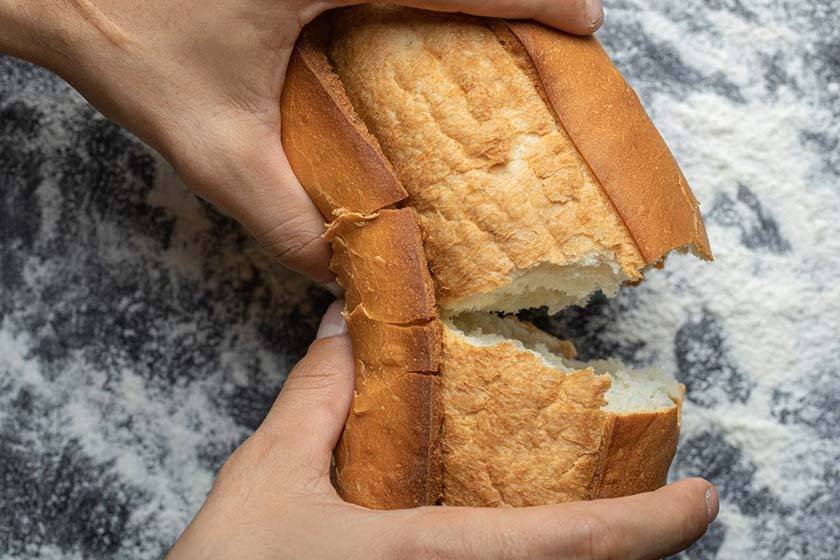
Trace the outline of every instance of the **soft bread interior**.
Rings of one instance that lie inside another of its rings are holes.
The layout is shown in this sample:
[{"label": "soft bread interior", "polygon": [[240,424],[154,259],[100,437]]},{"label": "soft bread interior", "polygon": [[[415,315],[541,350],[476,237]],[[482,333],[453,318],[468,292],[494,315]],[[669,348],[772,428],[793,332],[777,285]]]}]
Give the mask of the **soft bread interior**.
[{"label": "soft bread interior", "polygon": [[596,374],[610,375],[611,385],[605,396],[606,403],[602,410],[617,413],[650,412],[675,406],[680,396],[680,385],[675,379],[654,368],[635,369],[627,367],[618,359],[597,360],[586,362],[573,360],[574,351],[571,345],[511,316],[501,316],[485,313],[465,313],[457,315],[450,315],[444,318],[445,327],[474,346],[493,346],[505,343],[513,344],[516,348],[538,356],[544,364],[556,369],[560,376],[592,367]]},{"label": "soft bread interior", "polygon": [[507,313],[515,313],[521,310],[546,306],[551,314],[572,305],[585,305],[594,292],[601,291],[607,296],[614,296],[621,285],[627,278],[615,260],[605,255],[592,255],[571,265],[559,265],[544,263],[523,271],[516,271],[511,274],[508,283],[490,292],[471,295],[451,303],[447,308],[454,312],[479,311],[499,311]]}]

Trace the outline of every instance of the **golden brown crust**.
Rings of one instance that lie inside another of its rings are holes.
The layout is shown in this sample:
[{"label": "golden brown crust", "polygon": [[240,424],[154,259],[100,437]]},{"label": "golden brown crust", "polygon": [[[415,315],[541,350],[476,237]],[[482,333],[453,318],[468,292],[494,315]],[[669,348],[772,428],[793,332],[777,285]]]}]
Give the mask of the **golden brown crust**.
[{"label": "golden brown crust", "polygon": [[654,490],[666,484],[667,474],[678,444],[680,425],[680,406],[676,405],[670,408],[648,412],[617,414],[612,415],[609,433],[610,439],[598,485],[591,498],[606,498],[619,497]]},{"label": "golden brown crust", "polygon": [[508,22],[510,29],[519,40],[533,63],[550,104],[567,132],[609,196],[648,263],[656,263],[672,249],[688,246],[703,258],[711,260],[712,254],[697,202],[685,178],[661,136],[647,115],[634,91],[629,87],[595,38],[571,36],[532,22]]},{"label": "golden brown crust", "polygon": [[609,376],[596,376],[591,368],[565,374],[543,363],[537,355],[506,342],[490,346],[476,346],[447,328],[444,333],[444,360],[441,368],[442,396],[444,403],[444,489],[446,505],[492,506],[525,506],[587,499],[591,496],[593,481],[604,461],[605,433],[611,418],[600,409],[605,402],[603,397],[610,385]]},{"label": "golden brown crust", "polygon": [[[492,506],[525,506],[628,495],[655,489],[664,484],[678,442],[681,393],[672,407],[636,413],[618,413],[603,410],[604,396],[610,385],[609,375],[596,375],[591,368],[564,373],[548,365],[536,354],[508,342],[479,346],[447,327],[444,332],[444,358],[441,366],[442,396],[444,407],[444,492],[446,505]],[[549,336],[541,332],[538,341]]]},{"label": "golden brown crust", "polygon": [[327,238],[333,240],[333,257],[331,268],[336,274],[339,282],[345,289],[348,309],[353,310],[359,305],[363,306],[367,315],[374,320],[389,323],[403,324],[429,320],[437,316],[433,287],[422,245],[420,232],[413,209],[406,208],[398,210],[384,210],[369,216],[353,213],[343,213],[328,227]]},{"label": "golden brown crust", "polygon": [[281,102],[281,132],[284,151],[298,179],[324,216],[331,220],[338,209],[367,214],[391,205],[405,198],[407,194],[398,181],[389,162],[383,155],[376,140],[356,116],[340,82],[330,69],[323,45],[326,38],[325,21],[319,20],[307,27],[295,47],[287,70]]},{"label": "golden brown crust", "polygon": [[437,387],[440,381],[437,376],[419,374],[397,369],[368,369],[363,363],[357,363],[356,393],[350,413],[335,453],[336,467],[334,477],[339,494],[347,501],[376,509],[391,509],[434,504],[442,495],[440,465],[441,410]]},{"label": "golden brown crust", "polygon": [[356,393],[342,436],[336,450],[336,469],[334,480],[339,493],[348,501],[371,508],[390,509],[432,504],[440,498],[442,483],[441,429],[442,421],[437,372],[440,360],[441,325],[438,321],[431,281],[414,212],[407,208],[399,210],[382,210],[373,214],[343,213],[328,227],[327,237],[333,241],[332,268],[346,291],[348,325],[356,359]]},{"label": "golden brown crust", "polygon": [[325,216],[336,219],[327,230],[335,251],[331,267],[347,291],[348,323],[357,359],[356,388],[353,405],[336,452],[335,485],[346,500],[369,507],[387,509],[429,504],[439,500],[442,486],[440,436],[442,422],[437,377],[413,372],[436,372],[440,358],[440,325],[436,318],[434,294],[416,218],[411,210],[386,210],[407,196],[376,141],[356,115],[326,57],[325,43],[328,30],[323,19],[307,27],[292,54],[281,102],[283,146],[295,174]]},{"label": "golden brown crust", "polygon": [[359,305],[346,317],[356,358],[371,367],[401,368],[413,372],[438,372],[441,360],[441,349],[442,324],[436,320],[402,325],[373,320],[366,312],[364,306]]}]

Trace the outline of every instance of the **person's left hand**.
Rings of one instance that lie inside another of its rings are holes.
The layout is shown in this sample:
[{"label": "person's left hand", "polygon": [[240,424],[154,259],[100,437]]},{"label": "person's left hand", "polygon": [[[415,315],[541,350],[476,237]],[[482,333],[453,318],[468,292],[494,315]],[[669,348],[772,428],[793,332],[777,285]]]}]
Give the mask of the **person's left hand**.
[{"label": "person's left hand", "polygon": [[[146,0],[137,3],[120,0],[62,0],[46,2],[27,0],[0,1],[0,49],[51,68],[81,92],[95,107],[163,154],[191,190],[240,222],[276,260],[322,284],[331,282],[329,245],[322,237],[325,221],[295,177],[283,153],[280,137],[280,97],[292,48],[303,26],[327,9],[360,2],[341,0]],[[602,22],[603,13],[600,0],[402,0],[397,3],[423,8],[509,18],[533,18],[568,32],[592,34]]]},{"label": "person's left hand", "polygon": [[343,502],[330,483],[329,475],[332,452],[346,420],[353,394],[353,356],[342,313],[343,300],[331,305],[305,358],[293,369],[276,401],[261,426],[225,463],[204,506],[170,551],[169,560],[308,558],[353,560],[358,559],[451,558],[655,559],[682,550],[703,534],[717,513],[717,494],[712,485],[702,479],[687,479],[653,492],[625,498],[516,509],[489,509],[439,506],[395,511],[375,511]]}]

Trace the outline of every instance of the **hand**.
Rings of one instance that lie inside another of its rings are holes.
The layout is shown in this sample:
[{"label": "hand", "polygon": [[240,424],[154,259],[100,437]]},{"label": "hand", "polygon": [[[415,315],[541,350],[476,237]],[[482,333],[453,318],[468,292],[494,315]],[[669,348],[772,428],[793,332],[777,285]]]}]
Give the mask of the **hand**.
[{"label": "hand", "polygon": [[[287,0],[146,0],[138,3],[118,0],[62,0],[50,2],[4,0],[0,6],[0,50],[52,68],[82,93],[99,110],[140,137],[170,161],[186,184],[197,194],[240,221],[272,255],[289,267],[323,283],[333,279],[328,269],[329,247],[321,237],[324,220],[295,178],[281,149],[279,99],[291,50],[302,26],[330,7],[359,2]],[[600,25],[603,14],[599,0],[494,0],[404,0],[398,3],[425,8],[513,18],[533,18],[574,33],[591,33]]]},{"label": "hand", "polygon": [[226,461],[204,506],[173,547],[168,559],[301,558],[337,559],[376,558],[504,558],[655,559],[680,551],[700,537],[717,514],[718,500],[714,487],[702,479],[687,479],[650,493],[625,498],[518,509],[490,509],[451,507],[425,507],[411,510],[373,511],[341,501],[329,481],[330,458],[349,410],[354,387],[352,349],[341,314],[343,300],[331,305],[306,356],[293,370],[260,428]]}]

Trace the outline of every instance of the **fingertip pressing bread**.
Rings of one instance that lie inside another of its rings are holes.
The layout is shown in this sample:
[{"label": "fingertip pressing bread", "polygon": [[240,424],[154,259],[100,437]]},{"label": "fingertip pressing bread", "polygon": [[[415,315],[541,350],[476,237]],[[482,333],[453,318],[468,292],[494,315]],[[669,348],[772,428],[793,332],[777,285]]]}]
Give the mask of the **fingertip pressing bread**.
[{"label": "fingertip pressing bread", "polygon": [[688,249],[709,260],[711,253],[696,202],[678,166],[636,98],[595,39],[568,36],[533,23],[483,19],[370,4],[326,13],[305,29],[293,52],[281,101],[283,147],[297,176],[330,223],[327,234],[333,245],[332,269],[347,293],[347,319],[357,361],[355,399],[336,453],[335,484],[344,499],[375,509],[431,505],[520,506],[625,495],[662,486],[678,442],[683,386],[654,370],[633,370],[614,360],[577,363],[574,346],[513,318],[496,315],[546,305],[551,311],[584,301],[598,289],[611,296],[623,283],[640,281],[649,265],[658,264],[671,249]]}]

